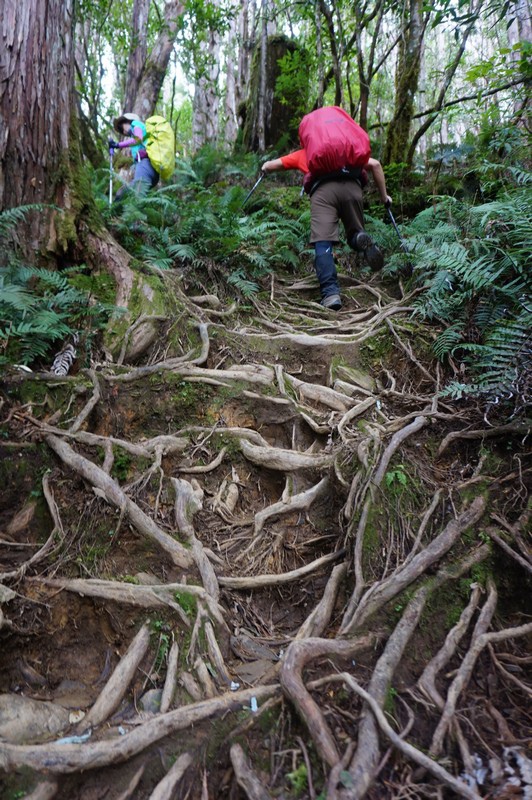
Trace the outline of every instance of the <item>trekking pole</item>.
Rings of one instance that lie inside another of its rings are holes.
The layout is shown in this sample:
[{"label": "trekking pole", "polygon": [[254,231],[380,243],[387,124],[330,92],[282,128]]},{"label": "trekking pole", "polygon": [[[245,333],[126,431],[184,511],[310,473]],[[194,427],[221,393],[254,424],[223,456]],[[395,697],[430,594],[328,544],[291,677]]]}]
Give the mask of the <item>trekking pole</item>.
[{"label": "trekking pole", "polygon": [[113,205],[112,204],[113,198],[113,164],[114,148],[109,146],[109,160],[110,158],[109,167],[110,174],[109,185],[109,206]]},{"label": "trekking pole", "polygon": [[[386,202],[385,206],[388,212],[391,221],[400,241],[402,249],[406,255],[410,254],[409,250],[399,230],[398,226],[391,210],[391,204]],[[411,272],[413,271],[413,267],[411,263],[407,260],[406,265]]]},{"label": "trekking pole", "polygon": [[246,203],[258,186],[261,182],[265,176],[266,173],[262,172],[260,176],[242,203],[241,208],[243,208]]}]

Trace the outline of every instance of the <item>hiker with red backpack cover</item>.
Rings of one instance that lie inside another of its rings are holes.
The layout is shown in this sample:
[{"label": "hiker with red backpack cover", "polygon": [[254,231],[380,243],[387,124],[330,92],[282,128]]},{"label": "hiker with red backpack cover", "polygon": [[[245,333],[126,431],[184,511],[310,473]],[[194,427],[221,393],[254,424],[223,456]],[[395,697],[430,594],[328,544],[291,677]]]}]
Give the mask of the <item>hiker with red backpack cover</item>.
[{"label": "hiker with red backpack cover", "polygon": [[332,246],[338,242],[338,223],[341,218],[349,246],[356,251],[361,252],[372,269],[381,269],[384,263],[382,253],[364,229],[363,202],[362,190],[367,181],[367,173],[371,173],[379,191],[382,202],[388,207],[392,201],[387,193],[384,173],[380,162],[372,158],[368,134],[344,111],[335,105],[318,109],[305,116],[298,127],[302,149],[262,164],[262,172],[267,173],[285,169],[299,169],[305,176],[303,185],[311,200],[311,242],[315,250],[315,267],[320,286],[323,306],[338,311],[342,306]]}]

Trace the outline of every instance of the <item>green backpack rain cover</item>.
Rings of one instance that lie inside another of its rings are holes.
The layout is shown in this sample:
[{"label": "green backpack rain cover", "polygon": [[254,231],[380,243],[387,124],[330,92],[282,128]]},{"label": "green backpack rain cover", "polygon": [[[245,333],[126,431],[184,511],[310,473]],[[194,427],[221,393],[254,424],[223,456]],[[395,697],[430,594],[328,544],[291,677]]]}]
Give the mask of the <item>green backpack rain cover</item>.
[{"label": "green backpack rain cover", "polygon": [[175,142],[174,133],[170,123],[160,116],[155,115],[148,118],[145,123],[147,135],[146,148],[150,161],[163,180],[169,180],[174,173],[175,165]]}]

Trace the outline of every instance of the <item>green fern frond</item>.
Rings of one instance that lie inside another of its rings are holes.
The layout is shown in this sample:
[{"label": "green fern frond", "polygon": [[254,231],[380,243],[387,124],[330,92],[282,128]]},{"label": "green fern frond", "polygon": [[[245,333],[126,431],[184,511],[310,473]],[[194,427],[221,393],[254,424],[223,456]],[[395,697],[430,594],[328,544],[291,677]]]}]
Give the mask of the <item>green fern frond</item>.
[{"label": "green fern frond", "polygon": [[30,212],[41,212],[46,209],[51,209],[55,207],[53,206],[42,204],[28,204],[8,209],[7,209],[0,213],[0,239],[4,237],[16,227],[19,223],[23,221]]},{"label": "green fern frond", "polygon": [[440,333],[434,343],[433,350],[436,356],[441,362],[448,354],[452,353],[458,344],[463,341],[463,333],[460,325],[455,325],[454,326],[450,326]]},{"label": "green fern frond", "polygon": [[259,291],[259,286],[254,282],[246,278],[240,271],[234,272],[228,277],[227,282],[231,285],[235,286],[242,294],[245,298],[251,297]]}]

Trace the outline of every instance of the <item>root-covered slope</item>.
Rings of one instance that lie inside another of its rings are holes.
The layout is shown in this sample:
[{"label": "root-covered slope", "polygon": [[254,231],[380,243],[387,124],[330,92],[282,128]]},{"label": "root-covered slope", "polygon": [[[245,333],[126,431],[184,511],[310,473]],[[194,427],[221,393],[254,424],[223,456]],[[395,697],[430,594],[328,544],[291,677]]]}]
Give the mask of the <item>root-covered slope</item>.
[{"label": "root-covered slope", "polygon": [[[245,306],[221,301],[170,272],[164,278],[177,306],[174,319],[158,320],[160,336],[144,364],[125,364],[126,341],[117,364],[106,360],[73,377],[9,374],[3,385],[2,537],[0,764],[6,793],[28,788],[28,796],[68,798],[260,798],[507,797],[513,786],[524,792],[531,772],[525,746],[529,725],[526,641],[532,631],[526,605],[532,565],[524,537],[527,520],[526,424],[514,421],[488,426],[476,409],[440,399],[441,370],[429,356],[430,334],[412,321],[409,297],[392,298],[379,286],[347,281],[344,310],[336,315],[305,299],[310,284],[272,281],[266,294]],[[35,717],[37,707],[46,720],[37,731],[8,720]]]}]

